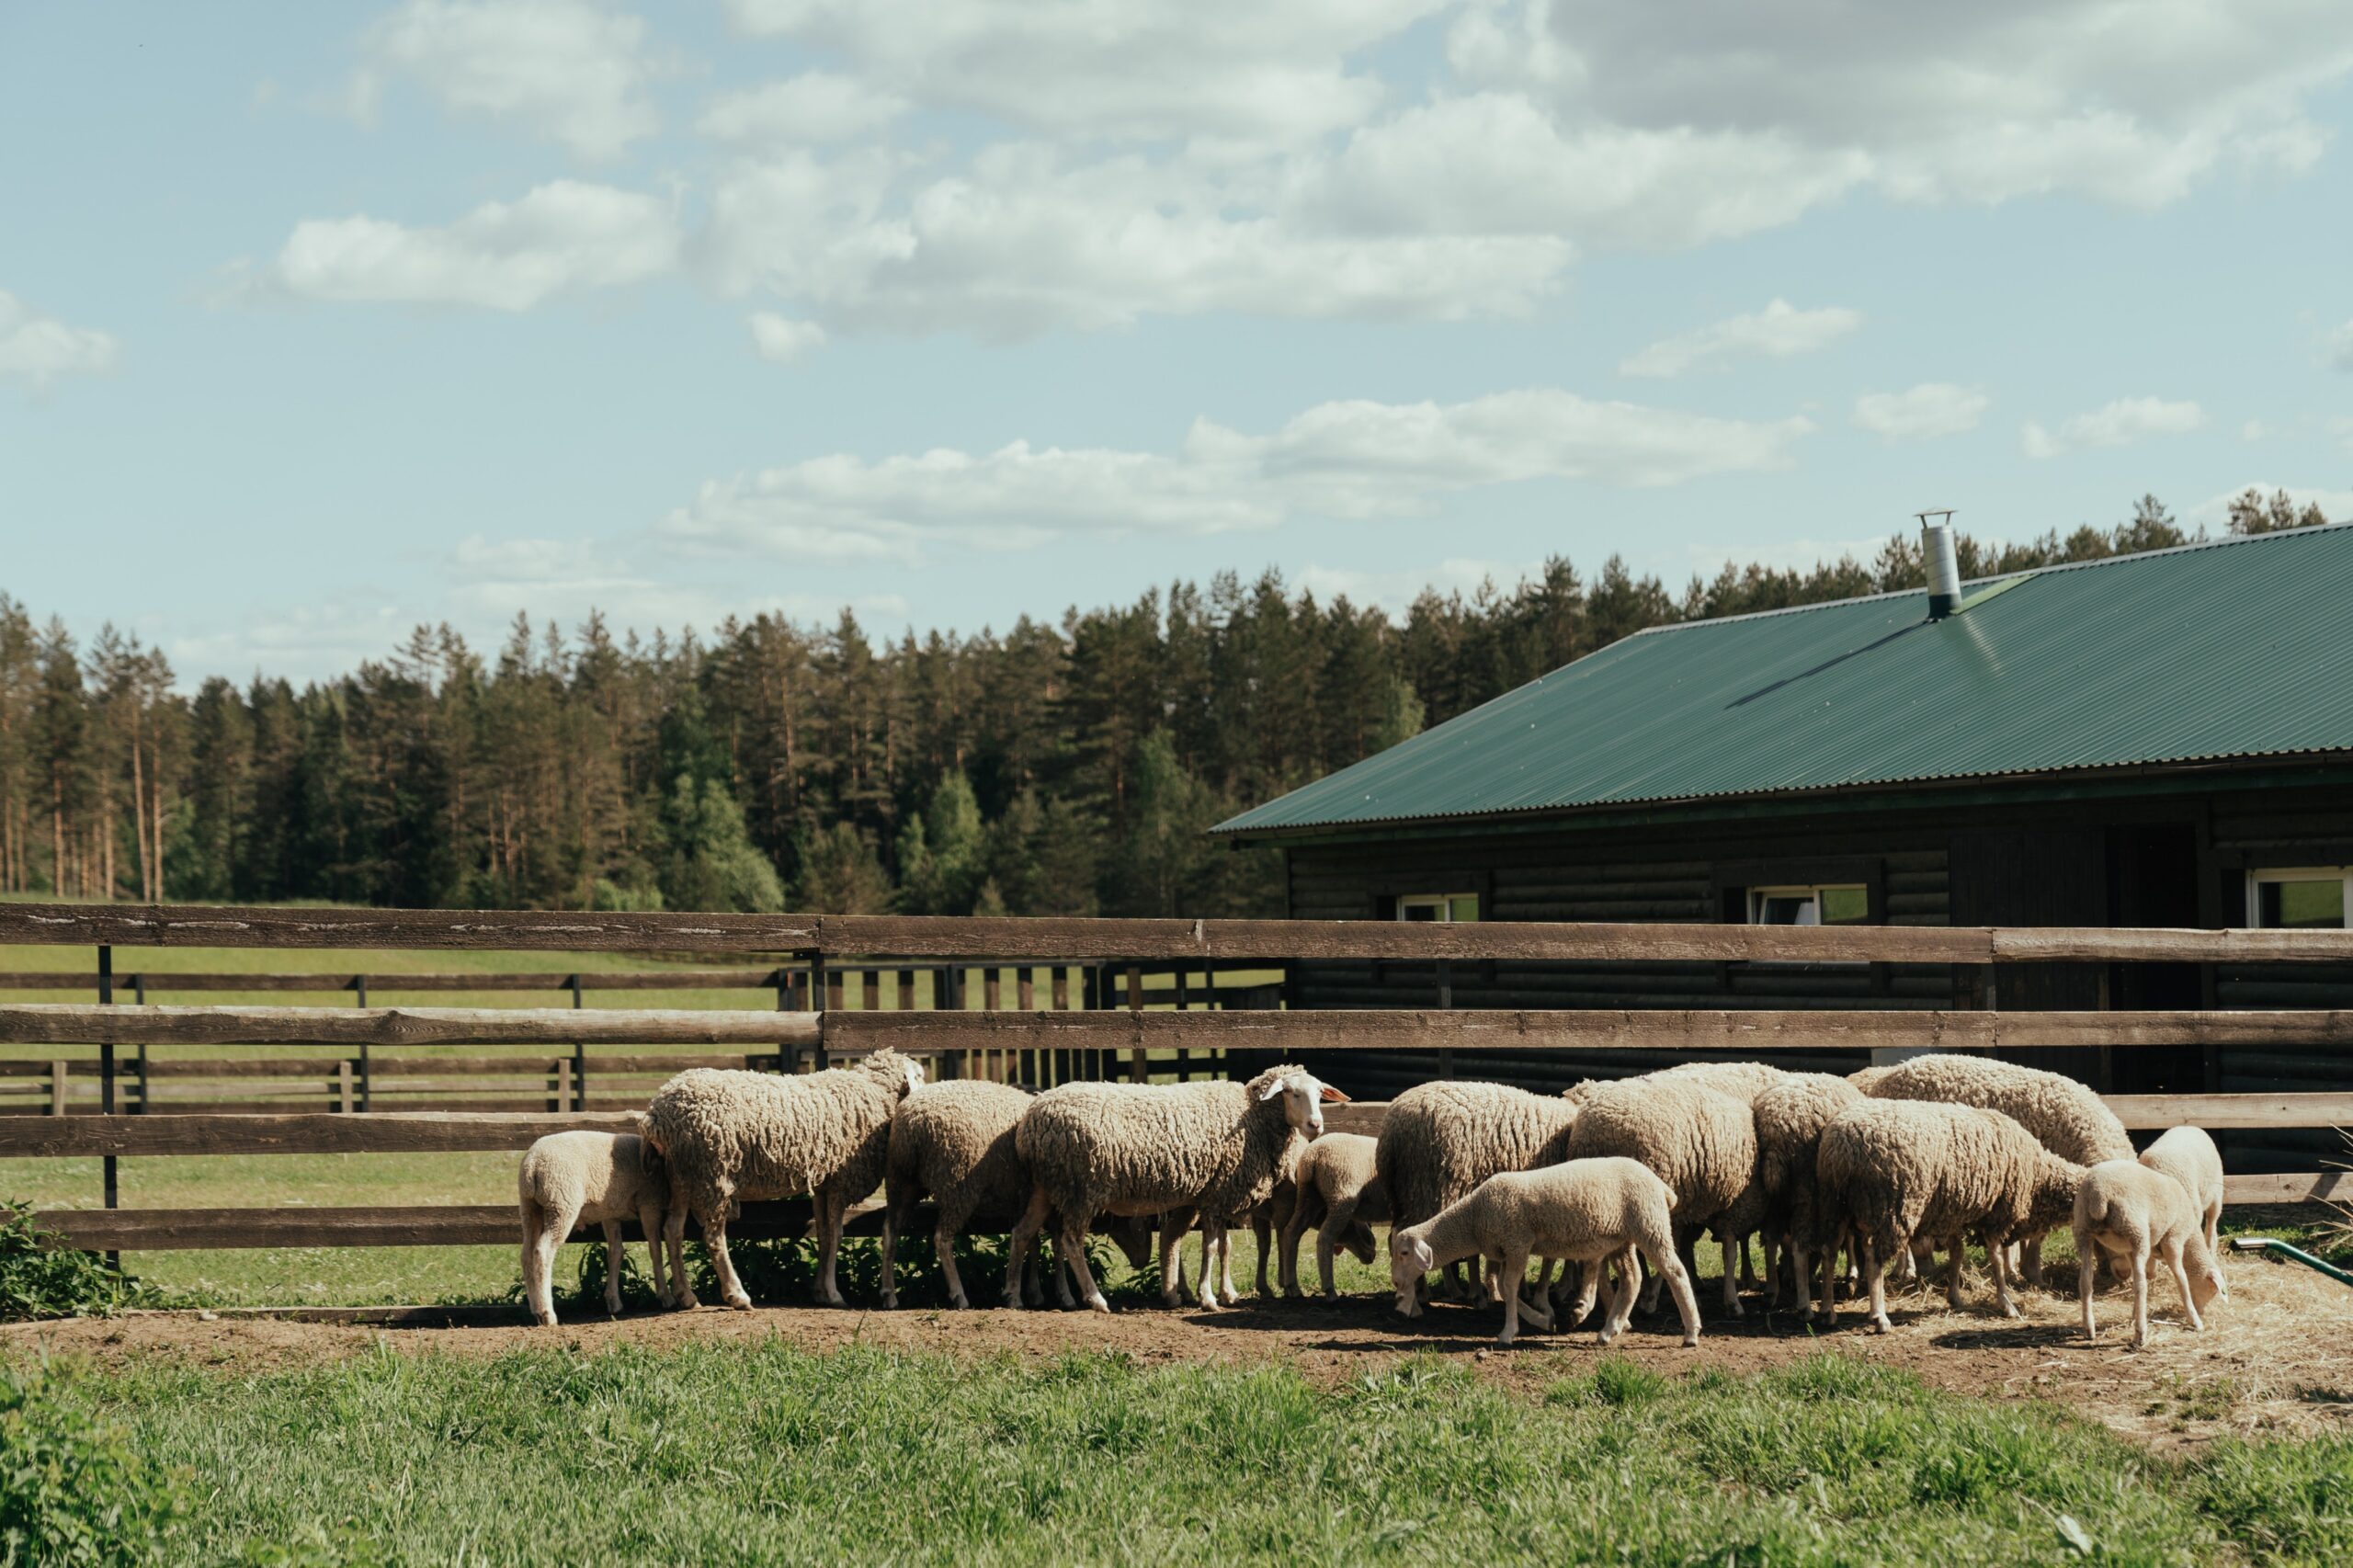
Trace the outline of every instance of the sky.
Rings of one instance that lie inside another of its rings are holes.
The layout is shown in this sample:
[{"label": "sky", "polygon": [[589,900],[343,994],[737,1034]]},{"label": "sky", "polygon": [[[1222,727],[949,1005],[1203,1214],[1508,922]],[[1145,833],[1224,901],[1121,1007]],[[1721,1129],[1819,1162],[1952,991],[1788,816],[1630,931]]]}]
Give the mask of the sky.
[{"label": "sky", "polygon": [[1419,589],[1511,581],[1557,553],[1591,571],[1613,552],[1675,585],[1732,559],[1798,564],[1875,545],[1931,506],[1987,539],[2121,522],[2143,491],[2208,526],[2250,483],[2353,517],[2353,17],[2345,0],[405,0],[388,6],[0,4],[0,589],[87,637],[108,620],[165,650],[181,677],[331,676],[440,621],[493,648],[515,614],[676,631],[770,609],[824,624],[848,606],[872,634],[1007,626],[1230,569],[1401,609]]}]

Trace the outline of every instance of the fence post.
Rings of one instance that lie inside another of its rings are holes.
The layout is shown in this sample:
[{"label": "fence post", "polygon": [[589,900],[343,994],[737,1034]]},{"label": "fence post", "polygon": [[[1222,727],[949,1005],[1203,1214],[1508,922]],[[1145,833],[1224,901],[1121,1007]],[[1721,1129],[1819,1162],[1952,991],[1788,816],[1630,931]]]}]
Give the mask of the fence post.
[{"label": "fence post", "polygon": [[[933,1011],[961,1010],[961,1000],[958,993],[958,972],[952,965],[940,965],[933,972]],[[960,1051],[949,1051],[936,1060],[941,1080],[954,1079],[963,1074],[964,1053]]]},{"label": "fence post", "polygon": [[825,1014],[838,1006],[840,983],[837,975],[830,972],[821,951],[813,951],[810,957],[809,979],[812,1008],[820,1014],[820,1040],[813,1054],[813,1065],[817,1070],[824,1070],[829,1064],[828,1053],[823,1041],[823,1021]]},{"label": "fence post", "polygon": [[[794,993],[791,971],[787,964],[779,961],[774,975],[777,1002],[776,1011],[780,1012],[791,1011]],[[780,1075],[789,1075],[792,1073],[791,1049],[780,1040],[777,1048],[778,1070]]]},{"label": "fence post", "polygon": [[[1140,966],[1129,965],[1126,971],[1126,987],[1128,1006],[1131,1012],[1141,1014],[1143,1006],[1142,971]],[[1139,1046],[1131,1049],[1130,1056],[1130,1081],[1135,1084],[1143,1084],[1150,1081],[1146,1049]]]},{"label": "fence post", "polygon": [[[1449,960],[1440,958],[1436,964],[1436,974],[1438,989],[1438,1005],[1440,1010],[1449,1010],[1453,1007],[1450,965]],[[1455,1077],[1454,1054],[1451,1048],[1441,1048],[1438,1052],[1439,1076],[1445,1080]]]},{"label": "fence post", "polygon": [[[359,1047],[359,1111],[364,1114],[370,1111],[372,1105],[372,1067],[369,1042],[363,1040]],[[356,1006],[364,1010],[368,1006],[368,977],[364,974],[355,974],[352,984],[356,994]]]},{"label": "fence post", "polygon": [[[116,1070],[114,1047],[109,1041],[100,1046],[101,1112],[111,1116],[116,1108],[115,1077]],[[100,1006],[110,1006],[115,1003],[111,945],[101,945],[97,948],[97,999]],[[103,1186],[104,1208],[114,1210],[119,1205],[119,1174],[117,1155],[108,1154],[103,1159]],[[119,1253],[110,1252],[105,1256],[109,1267],[119,1267]]]},{"label": "fence post", "polygon": [[[1189,1010],[1188,972],[1184,960],[1179,960],[1174,974],[1175,1010],[1185,1012]],[[1189,1083],[1191,1078],[1191,1054],[1188,1049],[1180,1046],[1175,1051],[1176,1074],[1178,1083]]]},{"label": "fence post", "polygon": [[[150,1082],[148,1044],[143,1040],[139,1043],[136,1066],[138,1096],[137,1114],[146,1115],[149,1109]],[[146,975],[142,972],[132,977],[136,1005],[143,1007],[146,1004]]]},{"label": "fence post", "polygon": [[[572,1074],[573,1103],[570,1108],[585,1114],[587,1108],[587,1070],[583,1042],[576,1040],[573,1044]],[[584,1006],[582,979],[580,973],[574,971],[570,977],[570,987],[574,1010],[579,1010]]]}]

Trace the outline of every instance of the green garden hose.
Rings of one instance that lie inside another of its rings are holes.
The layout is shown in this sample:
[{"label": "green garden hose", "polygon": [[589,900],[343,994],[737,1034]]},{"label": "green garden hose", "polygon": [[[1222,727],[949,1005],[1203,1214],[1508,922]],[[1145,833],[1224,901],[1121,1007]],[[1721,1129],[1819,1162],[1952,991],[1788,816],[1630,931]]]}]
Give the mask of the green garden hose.
[{"label": "green garden hose", "polygon": [[2234,1237],[2229,1242],[2232,1249],[2242,1251],[2268,1251],[2292,1259],[2326,1275],[2343,1284],[2353,1286],[2353,1273],[2313,1256],[2281,1240],[2261,1237]]}]

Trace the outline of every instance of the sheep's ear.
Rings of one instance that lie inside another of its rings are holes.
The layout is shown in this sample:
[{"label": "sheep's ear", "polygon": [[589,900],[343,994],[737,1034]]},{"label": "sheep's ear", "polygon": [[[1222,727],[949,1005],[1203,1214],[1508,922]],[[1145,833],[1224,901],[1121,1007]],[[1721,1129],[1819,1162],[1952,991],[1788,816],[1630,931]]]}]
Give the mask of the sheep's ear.
[{"label": "sheep's ear", "polygon": [[1332,1104],[1350,1103],[1350,1096],[1331,1085],[1319,1082],[1318,1086],[1320,1097],[1324,1103]]},{"label": "sheep's ear", "polygon": [[1426,1240],[1415,1239],[1411,1244],[1415,1264],[1426,1273],[1431,1269],[1435,1260],[1434,1251]]},{"label": "sheep's ear", "polygon": [[1262,1102],[1273,1100],[1284,1093],[1286,1089],[1286,1080],[1273,1077],[1258,1094],[1257,1099]]}]

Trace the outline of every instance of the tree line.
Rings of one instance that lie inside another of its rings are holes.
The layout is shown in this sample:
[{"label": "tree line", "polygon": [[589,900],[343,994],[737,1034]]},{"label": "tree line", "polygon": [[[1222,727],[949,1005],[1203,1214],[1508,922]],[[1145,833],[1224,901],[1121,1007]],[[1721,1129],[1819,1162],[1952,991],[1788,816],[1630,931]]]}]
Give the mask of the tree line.
[{"label": "tree line", "polygon": [[[1867,562],[1848,557],[1803,569],[1731,564],[1677,591],[1610,557],[1589,580],[1563,557],[1512,587],[1420,596],[1403,617],[1231,574],[1005,631],[875,640],[847,611],[827,631],[766,614],[697,634],[617,632],[597,614],[569,633],[518,614],[502,648],[485,656],[447,626],[418,629],[398,651],[327,683],[210,678],[183,694],[163,653],[107,626],[86,645],[0,592],[0,892],[82,898],[439,906],[1026,914],[1279,915],[1280,863],[1270,851],[1233,851],[1203,836],[1217,820],[1345,766],[1643,628],[1923,585],[1918,541],[1898,535]],[[1975,577],[2191,541],[2153,496],[2120,525],[2007,543],[1957,538],[1963,574]],[[2248,492],[2231,506],[2231,533],[2324,523],[2319,508]]]}]

